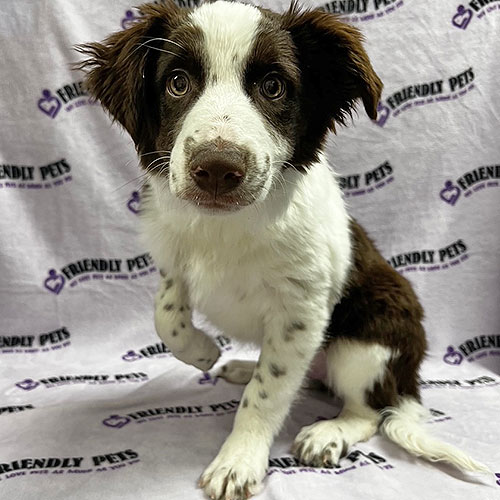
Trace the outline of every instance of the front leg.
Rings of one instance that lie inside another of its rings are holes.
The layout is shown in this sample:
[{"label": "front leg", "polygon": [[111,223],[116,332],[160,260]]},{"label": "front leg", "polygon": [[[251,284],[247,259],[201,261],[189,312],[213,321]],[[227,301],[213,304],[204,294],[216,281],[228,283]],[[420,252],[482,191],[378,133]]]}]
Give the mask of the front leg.
[{"label": "front leg", "polygon": [[222,500],[243,500],[258,492],[267,469],[269,452],[273,439],[278,432],[302,383],[310,364],[322,341],[322,334],[326,325],[326,316],[325,311],[300,311],[301,306],[276,316],[266,324],[261,354],[251,379],[245,389],[236,415],[232,432],[226,440],[217,456],[203,474],[199,484],[211,499]]},{"label": "front leg", "polygon": [[220,356],[220,352],[213,339],[200,330],[194,327],[191,320],[191,310],[188,298],[187,290],[181,279],[162,275],[160,286],[155,298],[155,327],[159,336],[176,358],[201,370],[206,371],[210,369]]}]

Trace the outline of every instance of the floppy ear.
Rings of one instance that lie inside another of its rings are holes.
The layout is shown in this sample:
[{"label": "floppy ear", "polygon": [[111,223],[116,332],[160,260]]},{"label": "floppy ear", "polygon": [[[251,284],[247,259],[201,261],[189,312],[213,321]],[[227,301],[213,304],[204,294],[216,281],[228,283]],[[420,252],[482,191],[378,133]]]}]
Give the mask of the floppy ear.
[{"label": "floppy ear", "polygon": [[146,4],[140,7],[141,18],[129,28],[113,34],[101,43],[91,43],[77,46],[76,50],[85,55],[87,59],[75,65],[76,69],[87,70],[86,86],[90,94],[101,102],[104,108],[128,131],[138,148],[150,134],[156,112],[155,107],[151,101],[153,97],[154,63],[158,56],[158,49],[171,30],[173,24],[179,15],[180,9],[172,1],[162,4]]},{"label": "floppy ear", "polygon": [[282,17],[282,27],[290,32],[295,45],[302,75],[303,97],[311,101],[309,103],[319,107],[316,112],[323,109],[328,116],[324,118],[328,127],[334,131],[334,121],[344,125],[347,117],[351,115],[357,99],[362,99],[367,114],[373,121],[377,115],[377,106],[382,92],[382,83],[374,71],[362,44],[363,39],[361,34],[357,29],[338,20],[336,16],[317,10],[300,11],[294,1],[289,10]]}]

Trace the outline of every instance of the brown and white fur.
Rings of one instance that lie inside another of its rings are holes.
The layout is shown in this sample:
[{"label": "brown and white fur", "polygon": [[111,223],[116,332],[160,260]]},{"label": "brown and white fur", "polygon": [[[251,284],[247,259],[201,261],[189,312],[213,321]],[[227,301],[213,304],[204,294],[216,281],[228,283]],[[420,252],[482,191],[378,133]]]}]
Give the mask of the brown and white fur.
[{"label": "brown and white fur", "polygon": [[271,443],[283,423],[317,353],[324,352],[327,366],[326,382],[345,402],[339,417],[308,426],[300,431],[292,448],[298,459],[306,465],[332,467],[349,447],[374,435],[379,430],[411,453],[433,461],[446,461],[466,470],[486,470],[457,449],[430,438],[418,423],[426,413],[420,404],[417,374],[426,348],[422,309],[409,283],[386,263],[360,226],[347,215],[339,187],[322,150],[326,133],[349,116],[357,99],[361,99],[370,118],[375,119],[382,86],[365,53],[359,31],[325,12],[301,10],[294,5],[282,16],[251,5],[218,1],[188,11],[171,3],[142,6],[142,17],[136,24],[102,42],[79,47],[89,58],[79,66],[88,70],[87,88],[125,128],[136,144],[148,181],[143,191],[142,215],[147,244],[163,275],[155,301],[155,326],[160,337],[177,358],[205,371],[213,366],[220,354],[212,339],[191,324],[191,311],[196,308],[228,336],[262,346],[257,365],[232,360],[220,373],[228,380],[247,384],[229,437],[202,476],[199,484],[212,499],[240,499],[256,493],[265,475]]}]

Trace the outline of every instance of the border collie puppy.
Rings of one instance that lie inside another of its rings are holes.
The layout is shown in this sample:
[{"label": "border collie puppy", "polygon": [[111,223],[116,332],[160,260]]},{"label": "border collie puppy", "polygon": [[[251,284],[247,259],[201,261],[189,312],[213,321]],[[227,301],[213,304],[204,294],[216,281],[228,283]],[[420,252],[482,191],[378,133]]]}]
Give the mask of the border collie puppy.
[{"label": "border collie puppy", "polygon": [[358,30],[321,11],[299,9],[295,3],[282,15],[255,6],[217,0],[192,10],[180,9],[172,3],[143,5],[139,22],[99,43],[85,45],[78,49],[89,57],[78,67],[86,69],[88,89],[129,133],[135,142],[148,181],[143,190],[142,216],[146,239],[162,276],[155,302],[155,326],[160,337],[177,358],[207,372],[220,357],[215,341],[191,324],[191,309],[197,309],[228,336],[262,346],[258,363],[231,361],[219,373],[229,381],[246,384],[231,433],[198,482],[211,499],[243,499],[257,492],[267,470],[269,450],[317,354],[326,362],[324,382],[342,398],[345,406],[337,418],[304,427],[297,436],[292,449],[302,464],[332,468],[351,446],[380,432],[413,454],[434,461],[445,461],[467,470],[486,470],[456,448],[429,438],[418,423],[425,414],[419,400],[418,371],[426,349],[422,309],[409,283],[388,265],[360,226],[346,212],[339,185],[322,150],[327,132],[346,121],[359,98],[370,118],[375,119],[382,86],[369,61]]}]

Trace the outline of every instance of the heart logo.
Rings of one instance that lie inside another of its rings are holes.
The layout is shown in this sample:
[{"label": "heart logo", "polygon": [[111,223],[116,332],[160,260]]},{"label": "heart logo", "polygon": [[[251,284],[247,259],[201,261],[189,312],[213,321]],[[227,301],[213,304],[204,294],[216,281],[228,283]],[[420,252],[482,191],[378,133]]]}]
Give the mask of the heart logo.
[{"label": "heart logo", "polygon": [[126,425],[130,422],[130,418],[121,416],[119,415],[111,415],[111,416],[101,422],[105,425],[112,428],[121,428]]},{"label": "heart logo", "polygon": [[377,109],[377,113],[378,115],[376,120],[374,121],[378,126],[383,127],[389,117],[391,112],[389,107],[385,105],[380,102],[378,105]]},{"label": "heart logo", "polygon": [[445,182],[445,187],[440,192],[440,198],[444,201],[454,206],[459,198],[460,196],[460,190],[457,186],[453,185],[452,181],[449,180]]},{"label": "heart logo", "polygon": [[452,24],[456,27],[465,30],[469,24],[472,18],[473,14],[472,9],[465,9],[464,5],[459,5],[457,12],[452,19]]},{"label": "heart logo", "polygon": [[121,21],[121,26],[123,30],[130,28],[133,24],[139,20],[140,20],[140,17],[136,17],[133,11],[131,10],[127,10],[125,14],[125,16]]},{"label": "heart logo", "polygon": [[38,387],[39,383],[31,379],[26,379],[16,384],[14,384],[18,387],[23,390],[28,391],[32,390]]},{"label": "heart logo", "polygon": [[131,350],[126,353],[126,354],[122,356],[122,360],[129,362],[131,362],[142,358],[142,356],[136,353],[132,350]]},{"label": "heart logo", "polygon": [[59,276],[53,268],[49,272],[49,277],[45,280],[44,285],[46,289],[53,293],[58,294],[63,289],[65,281],[64,277],[59,274]]},{"label": "heart logo", "polygon": [[460,365],[463,360],[463,355],[457,351],[454,350],[453,346],[449,346],[447,349],[447,354],[443,357],[443,361],[451,365]]},{"label": "heart logo", "polygon": [[207,372],[203,374],[203,375],[198,381],[199,384],[210,384],[214,385],[217,383],[218,379],[217,377],[213,378],[212,378],[208,372]]},{"label": "heart logo", "polygon": [[131,196],[127,204],[128,209],[134,214],[138,214],[140,210],[140,201],[139,192],[135,191],[134,191]]},{"label": "heart logo", "polygon": [[52,118],[55,118],[59,111],[61,107],[60,101],[56,97],[51,94],[50,90],[46,89],[41,92],[43,96],[38,102],[38,107],[42,112],[46,114]]}]

